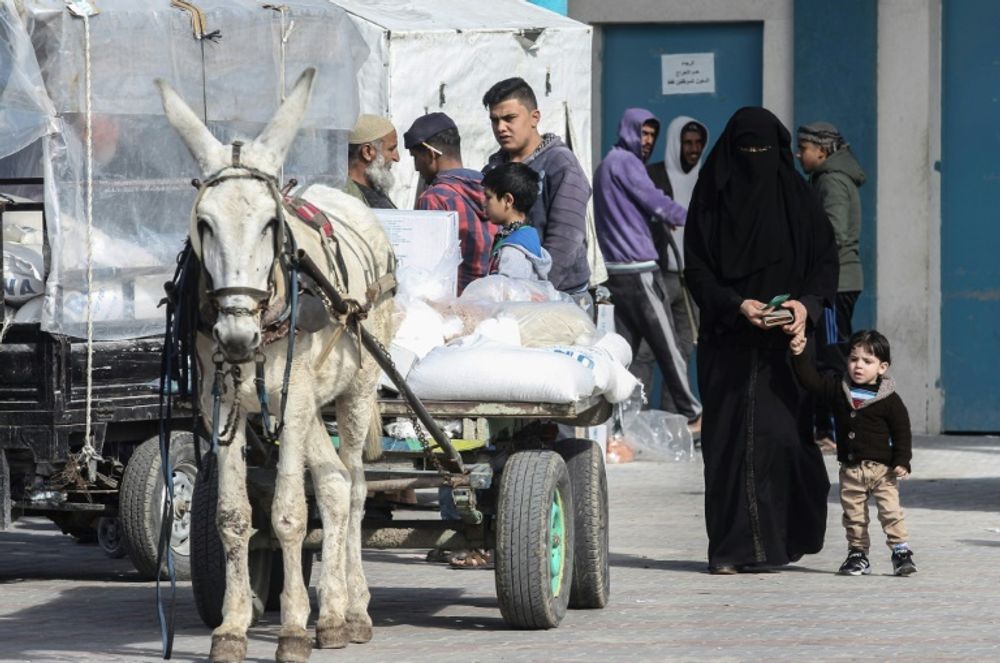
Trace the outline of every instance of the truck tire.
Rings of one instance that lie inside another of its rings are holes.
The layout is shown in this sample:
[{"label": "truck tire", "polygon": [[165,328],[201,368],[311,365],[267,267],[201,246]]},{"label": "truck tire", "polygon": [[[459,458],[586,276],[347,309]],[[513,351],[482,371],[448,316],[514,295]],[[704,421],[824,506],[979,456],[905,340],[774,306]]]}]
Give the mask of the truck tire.
[{"label": "truck tire", "polygon": [[[142,443],[132,455],[124,471],[119,498],[119,518],[122,528],[124,546],[131,561],[141,576],[146,579],[154,579],[157,575],[157,555],[161,526],[164,491],[158,436]],[[193,434],[189,432],[176,432],[171,436],[170,457],[173,468],[174,496],[174,520],[170,544],[173,554],[175,574],[178,580],[190,580],[190,510],[197,473]],[[161,577],[166,578],[166,570]]]},{"label": "truck tire", "polygon": [[575,609],[605,608],[610,594],[608,494],[603,453],[599,445],[589,439],[566,439],[555,442],[555,447],[566,463],[573,492],[575,545],[574,550],[574,569],[569,602],[569,607]]},{"label": "truck tire", "polygon": [[[216,518],[218,502],[218,479],[217,458],[212,454],[207,454],[203,460],[203,470],[198,476],[195,486],[191,515],[191,579],[196,608],[204,624],[213,630],[223,622],[223,602],[226,585],[225,564],[225,551],[217,529]],[[272,558],[273,551],[267,549],[251,548],[248,553],[248,566],[252,595],[252,619],[255,623],[264,613],[270,586]]]},{"label": "truck tire", "polygon": [[528,450],[515,453],[507,460],[500,478],[495,559],[495,583],[502,616],[511,627],[522,629],[547,629],[557,627],[565,615],[569,599],[574,560],[573,497],[569,474],[565,463],[559,454],[546,450]]},{"label": "truck tire", "polygon": [[121,522],[118,518],[112,517],[102,517],[98,519],[96,527],[98,545],[107,557],[114,559],[119,559],[127,556],[127,551],[125,548],[124,539]]}]

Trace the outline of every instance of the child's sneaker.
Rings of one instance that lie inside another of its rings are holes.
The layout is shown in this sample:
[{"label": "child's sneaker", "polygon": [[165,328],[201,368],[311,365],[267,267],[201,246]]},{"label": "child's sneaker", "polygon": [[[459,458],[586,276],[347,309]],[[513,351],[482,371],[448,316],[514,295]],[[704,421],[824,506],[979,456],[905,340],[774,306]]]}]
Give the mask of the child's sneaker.
[{"label": "child's sneaker", "polygon": [[845,561],[839,569],[838,574],[856,576],[871,574],[871,565],[864,551],[859,549],[851,549]]},{"label": "child's sneaker", "polygon": [[900,550],[895,550],[892,554],[891,560],[893,565],[894,575],[899,576],[908,576],[918,571],[912,558],[912,552],[908,549],[902,549]]}]

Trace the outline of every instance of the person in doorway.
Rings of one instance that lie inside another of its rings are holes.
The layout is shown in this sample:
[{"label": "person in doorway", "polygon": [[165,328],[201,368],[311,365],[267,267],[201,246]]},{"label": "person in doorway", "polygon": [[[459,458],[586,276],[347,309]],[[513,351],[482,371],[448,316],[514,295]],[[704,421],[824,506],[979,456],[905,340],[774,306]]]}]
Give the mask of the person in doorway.
[{"label": "person in doorway", "polygon": [[528,166],[520,163],[505,163],[490,171],[483,180],[486,200],[486,212],[491,223],[500,227],[491,251],[489,273],[515,278],[546,280],[552,264],[552,258],[543,247],[537,230],[526,222],[527,212],[537,200],[539,175]]},{"label": "person in doorway", "polygon": [[404,134],[404,145],[413,158],[415,168],[428,187],[417,198],[415,209],[420,210],[452,210],[457,212],[459,221],[459,240],[462,257],[458,270],[458,295],[472,281],[489,273],[490,251],[496,231],[486,218],[481,173],[463,167],[460,134],[453,120],[446,113],[435,112],[419,117]]},{"label": "person in doorway", "polygon": [[[821,368],[834,374],[844,374],[848,349],[846,342],[852,333],[853,312],[863,286],[863,279],[860,257],[861,206],[859,188],[865,183],[865,174],[845,141],[834,125],[827,122],[815,122],[798,128],[798,158],[812,185],[818,193],[834,230],[838,248],[840,273],[836,298],[833,309],[827,311],[825,322],[817,328],[816,355]],[[817,403],[815,421],[815,439],[822,449],[829,452],[836,451],[832,414],[826,406]]]},{"label": "person in doorway", "polygon": [[399,161],[397,130],[388,119],[374,115],[360,115],[348,140],[348,178],[343,188],[344,191],[364,202],[371,208],[386,208],[395,209],[395,205],[389,197],[389,193],[395,181],[391,170],[392,163]]},{"label": "person in doorway", "polygon": [[643,130],[656,118],[647,110],[636,107],[625,110],[619,124],[619,139],[595,172],[595,214],[598,241],[605,259],[609,277],[605,284],[615,305],[615,329],[629,341],[634,353],[642,339],[648,344],[664,377],[665,390],[669,391],[677,412],[685,416],[694,431],[700,426],[701,406],[690,389],[686,365],[676,340],[671,320],[664,304],[665,292],[657,262],[657,254],[650,228],[650,224],[665,224],[672,227],[685,225],[686,210],[655,187],[647,174],[642,161]]},{"label": "person in doorway", "polygon": [[[656,186],[686,210],[690,205],[691,197],[701,169],[702,157],[708,141],[708,129],[703,123],[686,116],[678,116],[671,121],[666,132],[666,144],[663,161],[648,165],[647,171]],[[696,324],[696,311],[682,284],[684,226],[669,228],[662,225],[657,225],[652,228],[662,273],[667,292],[669,310],[683,358],[688,362],[694,347]]]},{"label": "person in doorway", "polygon": [[[697,350],[698,382],[705,414],[701,435],[705,482],[705,513],[710,573],[725,574],[763,570],[791,563],[822,548],[826,524],[826,504],[829,482],[821,453],[812,440],[809,400],[796,382],[787,356],[788,336],[809,332],[837,291],[837,253],[832,228],[815,193],[794,169],[790,133],[773,114],[763,108],[747,107],[735,112],[706,160],[692,196],[685,233],[685,278],[701,314]],[[770,326],[773,310],[764,303],[778,295],[790,295],[780,306],[790,312],[792,321],[781,326]]]},{"label": "person in doorway", "polygon": [[500,149],[490,156],[483,170],[485,174],[503,163],[518,162],[528,165],[540,175],[540,194],[526,217],[530,223],[540,233],[542,245],[553,259],[549,279],[557,289],[571,295],[589,310],[590,295],[587,291],[591,274],[587,256],[586,229],[587,203],[592,192],[586,176],[576,157],[557,135],[551,133],[541,134],[538,129],[541,116],[533,89],[522,78],[509,78],[496,83],[484,94],[483,103],[488,110],[494,136]]},{"label": "person in doorway", "polygon": [[847,376],[821,376],[804,352],[807,342],[804,334],[797,334],[790,343],[793,367],[801,384],[831,407],[836,425],[841,504],[849,554],[837,573],[844,575],[867,575],[872,573],[868,555],[870,549],[868,499],[874,496],[880,521],[890,549],[894,575],[905,576],[916,572],[899,498],[898,481],[910,476],[912,451],[910,423],[906,407],[896,391],[893,379],[886,375],[891,361],[889,341],[874,329],[856,332],[848,341]]}]

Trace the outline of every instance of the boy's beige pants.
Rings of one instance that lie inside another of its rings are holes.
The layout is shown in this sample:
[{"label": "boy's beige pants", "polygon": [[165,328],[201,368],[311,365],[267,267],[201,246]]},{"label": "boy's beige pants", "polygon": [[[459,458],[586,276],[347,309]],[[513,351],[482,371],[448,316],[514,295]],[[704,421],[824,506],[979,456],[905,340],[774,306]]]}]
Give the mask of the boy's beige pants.
[{"label": "boy's beige pants", "polygon": [[854,467],[841,464],[839,475],[840,483],[840,497],[843,510],[843,523],[849,548],[863,550],[867,554],[870,548],[868,529],[870,521],[867,502],[870,495],[875,498],[879,520],[887,538],[887,544],[891,550],[895,544],[907,542],[907,532],[904,522],[904,515],[900,505],[897,478],[890,467],[876,461],[863,461]]}]

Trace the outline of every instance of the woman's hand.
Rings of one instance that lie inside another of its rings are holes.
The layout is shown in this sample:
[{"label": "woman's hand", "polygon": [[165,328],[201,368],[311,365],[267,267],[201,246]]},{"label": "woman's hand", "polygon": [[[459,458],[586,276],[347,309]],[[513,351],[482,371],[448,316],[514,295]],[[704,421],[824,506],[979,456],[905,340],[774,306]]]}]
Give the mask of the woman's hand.
[{"label": "woman's hand", "polygon": [[790,300],[783,303],[781,306],[792,311],[794,318],[792,322],[782,327],[782,330],[789,335],[796,336],[804,333],[806,327],[807,311],[804,305],[797,300]]},{"label": "woman's hand", "polygon": [[740,313],[753,325],[764,329],[763,316],[766,311],[764,303],[754,299],[745,299],[740,306]]}]

